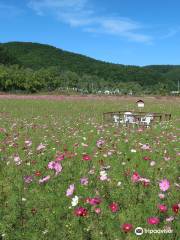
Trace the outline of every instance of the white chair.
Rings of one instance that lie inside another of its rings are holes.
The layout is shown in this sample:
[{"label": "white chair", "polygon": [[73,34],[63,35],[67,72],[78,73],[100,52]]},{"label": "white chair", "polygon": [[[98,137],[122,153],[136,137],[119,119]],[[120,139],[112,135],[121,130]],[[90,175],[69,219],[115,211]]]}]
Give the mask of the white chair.
[{"label": "white chair", "polygon": [[144,125],[148,126],[152,123],[151,122],[153,119],[154,118],[153,115],[149,114],[145,116],[146,117],[141,118],[141,123]]},{"label": "white chair", "polygon": [[123,123],[124,122],[122,118],[121,118],[117,115],[113,115],[113,122],[117,125],[119,125],[119,123]]},{"label": "white chair", "polygon": [[126,124],[131,123],[131,124],[135,123],[135,119],[133,115],[132,116],[132,112],[125,112],[124,115],[124,121]]}]

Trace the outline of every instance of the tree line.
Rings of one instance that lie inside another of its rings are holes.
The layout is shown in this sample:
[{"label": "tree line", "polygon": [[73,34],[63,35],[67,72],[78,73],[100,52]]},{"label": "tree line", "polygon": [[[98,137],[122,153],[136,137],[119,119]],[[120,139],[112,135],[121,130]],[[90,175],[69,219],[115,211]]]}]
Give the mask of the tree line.
[{"label": "tree line", "polygon": [[140,67],[136,66],[129,66],[107,63],[84,56],[68,52],[46,45],[29,43],[9,43],[7,44],[0,44],[0,91],[4,91],[8,92],[19,91],[30,93],[44,91],[67,91],[71,90],[83,93],[102,93],[107,90],[109,90],[117,94],[127,94],[131,93],[136,94],[168,94],[172,91],[177,89],[177,81],[179,80],[180,72],[180,66],[173,66],[169,65]]}]

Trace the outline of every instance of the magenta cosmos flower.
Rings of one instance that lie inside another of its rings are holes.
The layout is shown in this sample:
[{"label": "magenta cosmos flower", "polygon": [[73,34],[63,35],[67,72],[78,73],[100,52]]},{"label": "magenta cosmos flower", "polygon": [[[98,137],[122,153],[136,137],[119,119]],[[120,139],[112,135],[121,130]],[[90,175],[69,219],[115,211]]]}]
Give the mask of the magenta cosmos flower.
[{"label": "magenta cosmos flower", "polygon": [[179,210],[180,206],[180,204],[175,204],[172,206],[172,210],[177,214]]},{"label": "magenta cosmos flower", "polygon": [[81,207],[77,207],[79,208],[76,208],[74,213],[75,213],[76,216],[84,217],[87,216],[88,212],[86,208]]},{"label": "magenta cosmos flower", "polygon": [[160,222],[159,218],[155,217],[151,217],[147,219],[148,224],[153,225],[155,225],[159,223]]},{"label": "magenta cosmos flower", "polygon": [[122,225],[122,230],[126,233],[132,231],[133,227],[132,224],[126,223]]},{"label": "magenta cosmos flower", "polygon": [[114,213],[118,211],[119,209],[119,205],[116,203],[114,202],[110,204],[109,207],[112,213],[113,212]]},{"label": "magenta cosmos flower", "polygon": [[83,156],[83,160],[86,161],[90,161],[91,159],[91,158],[88,154],[84,154]]},{"label": "magenta cosmos flower", "polygon": [[167,210],[167,206],[162,204],[159,204],[158,207],[159,211],[162,212],[166,212]]},{"label": "magenta cosmos flower", "polygon": [[170,186],[170,182],[166,179],[162,179],[164,180],[161,180],[159,184],[160,190],[165,192],[166,191],[168,190]]}]

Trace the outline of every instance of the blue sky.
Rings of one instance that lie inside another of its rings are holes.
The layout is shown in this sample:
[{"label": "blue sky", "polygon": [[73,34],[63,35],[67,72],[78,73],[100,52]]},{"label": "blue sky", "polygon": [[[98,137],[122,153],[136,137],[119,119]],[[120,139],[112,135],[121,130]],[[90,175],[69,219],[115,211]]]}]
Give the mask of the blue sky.
[{"label": "blue sky", "polygon": [[180,64],[180,2],[179,0],[151,0],[147,1],[143,0],[81,0],[0,0],[0,42],[17,41],[22,41],[46,43],[62,49],[86,55],[98,59],[110,62],[133,65],[166,64]]}]

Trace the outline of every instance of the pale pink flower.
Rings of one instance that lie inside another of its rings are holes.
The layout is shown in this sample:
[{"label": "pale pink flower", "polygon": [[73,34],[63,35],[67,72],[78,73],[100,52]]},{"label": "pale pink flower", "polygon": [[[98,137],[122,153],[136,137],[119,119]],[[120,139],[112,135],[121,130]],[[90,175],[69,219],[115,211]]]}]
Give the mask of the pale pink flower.
[{"label": "pale pink flower", "polygon": [[30,183],[33,181],[33,177],[31,176],[25,176],[24,178],[24,182],[29,184]]},{"label": "pale pink flower", "polygon": [[88,147],[88,144],[82,143],[80,144],[84,147]]},{"label": "pale pink flower", "polygon": [[101,212],[101,209],[99,208],[95,208],[94,211],[98,214],[102,213]]},{"label": "pale pink flower", "polygon": [[22,162],[22,161],[18,155],[17,154],[14,158],[15,163],[16,165],[20,165]]},{"label": "pale pink flower", "polygon": [[141,128],[138,128],[137,131],[138,132],[142,132],[145,131]]},{"label": "pale pink flower", "polygon": [[161,193],[158,195],[160,199],[164,199],[165,198],[165,194]]},{"label": "pale pink flower", "polygon": [[105,181],[108,180],[107,172],[103,170],[104,171],[100,171],[100,179],[101,181]]},{"label": "pale pink flower", "polygon": [[169,156],[165,156],[164,159],[165,161],[169,161],[170,159],[170,157]]},{"label": "pale pink flower", "polygon": [[26,146],[29,147],[32,145],[32,141],[30,140],[26,140],[25,143]]},{"label": "pale pink flower", "polygon": [[100,176],[100,180],[103,181],[109,180],[108,179],[108,177],[106,176]]},{"label": "pale pink flower", "polygon": [[56,162],[54,169],[56,171],[56,175],[58,175],[62,170],[62,165],[60,163]]},{"label": "pale pink flower", "polygon": [[80,183],[83,185],[88,185],[88,178],[85,177],[80,179]]},{"label": "pale pink flower", "polygon": [[148,184],[150,183],[150,180],[149,179],[140,177],[138,181],[141,182]]},{"label": "pale pink flower", "polygon": [[143,144],[141,147],[141,149],[146,150],[150,150],[151,149],[149,145],[147,144]]},{"label": "pale pink flower", "polygon": [[36,149],[37,151],[41,151],[45,149],[46,146],[41,143],[40,143]]},{"label": "pale pink flower", "polygon": [[56,162],[52,161],[48,163],[48,168],[50,169],[54,169],[55,163]]},{"label": "pale pink flower", "polygon": [[71,184],[67,190],[66,192],[66,196],[69,197],[73,195],[75,188],[74,184]]},{"label": "pale pink flower", "polygon": [[167,218],[166,219],[167,222],[171,222],[175,219],[173,218],[175,217],[171,216]]},{"label": "pale pink flower", "polygon": [[105,142],[105,141],[101,139],[96,142],[96,146],[99,148],[103,147],[102,146]]},{"label": "pale pink flower", "polygon": [[166,179],[164,179],[160,181],[159,186],[162,192],[163,191],[164,192],[168,190],[170,186],[170,182]]},{"label": "pale pink flower", "polygon": [[48,176],[45,177],[39,180],[40,185],[41,184],[47,182],[50,178],[49,174]]}]

